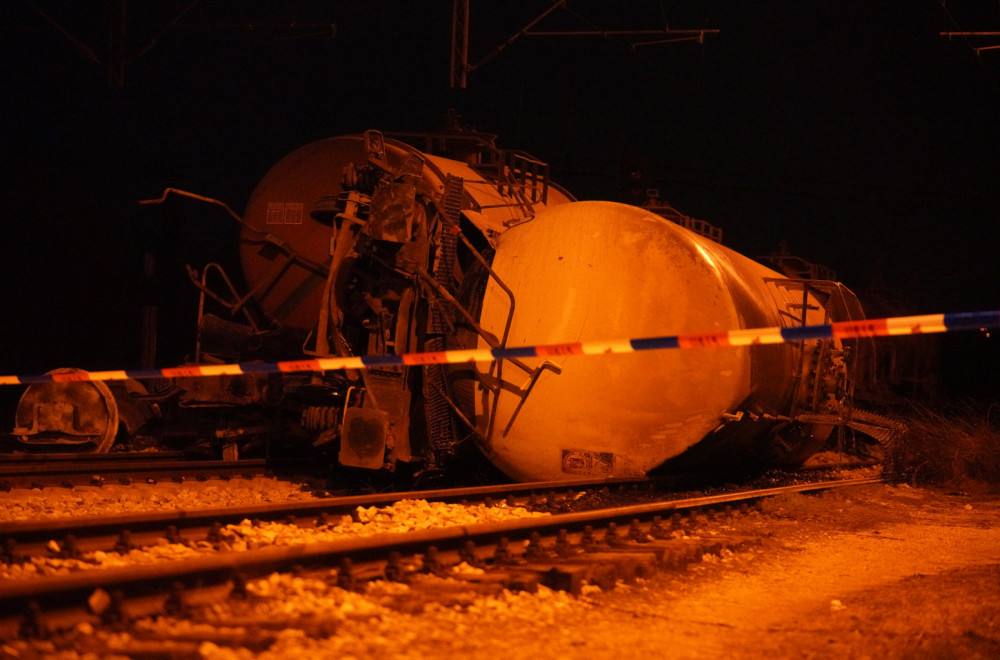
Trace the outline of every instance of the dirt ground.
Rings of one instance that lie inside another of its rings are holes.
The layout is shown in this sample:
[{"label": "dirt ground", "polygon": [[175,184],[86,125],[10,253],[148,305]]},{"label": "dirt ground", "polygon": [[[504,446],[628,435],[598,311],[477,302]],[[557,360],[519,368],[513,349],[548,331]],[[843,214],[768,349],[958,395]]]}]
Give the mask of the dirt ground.
[{"label": "dirt ground", "polygon": [[765,509],[779,517],[775,540],[764,544],[759,553],[733,557],[731,561],[709,562],[686,575],[627,592],[606,595],[606,605],[621,611],[616,623],[654,641],[648,648],[668,649],[671,657],[872,658],[1000,658],[1000,498],[981,498],[901,487],[874,486],[818,497],[797,496],[773,503]]},{"label": "dirt ground", "polygon": [[443,657],[568,658],[597,659],[631,657],[695,658],[1000,658],[1000,497],[880,485],[872,485],[820,496],[792,496],[766,505],[765,512],[775,517],[774,534],[760,548],[712,559],[680,573],[664,573],[644,582],[601,593],[593,593],[529,620],[493,621],[491,627],[468,636],[451,634],[435,648],[407,649],[425,658],[435,651]]}]

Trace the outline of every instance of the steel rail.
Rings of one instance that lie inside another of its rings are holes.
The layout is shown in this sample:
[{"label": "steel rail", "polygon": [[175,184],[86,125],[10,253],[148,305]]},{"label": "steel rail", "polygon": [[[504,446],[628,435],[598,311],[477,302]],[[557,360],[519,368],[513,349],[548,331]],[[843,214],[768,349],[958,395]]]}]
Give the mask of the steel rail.
[{"label": "steel rail", "polygon": [[207,478],[211,476],[233,476],[265,473],[266,471],[297,464],[294,459],[251,459],[229,460],[184,458],[181,452],[157,452],[141,453],[124,452],[120,453],[93,453],[4,455],[0,460],[0,483],[3,489],[92,484],[96,485],[117,480],[126,483],[149,479],[164,480],[172,478]]},{"label": "steel rail", "polygon": [[212,507],[164,510],[101,516],[6,522],[0,522],[0,540],[13,539],[17,544],[48,541],[55,535],[72,534],[79,538],[116,533],[124,529],[134,532],[163,529],[174,525],[180,531],[190,528],[207,527],[214,523],[237,523],[247,519],[280,520],[293,516],[297,518],[318,517],[322,514],[347,514],[360,507],[385,506],[407,499],[447,502],[519,496],[535,493],[586,488],[621,487],[655,483],[647,477],[536,482],[450,489],[439,489],[373,494],[227,507]]}]

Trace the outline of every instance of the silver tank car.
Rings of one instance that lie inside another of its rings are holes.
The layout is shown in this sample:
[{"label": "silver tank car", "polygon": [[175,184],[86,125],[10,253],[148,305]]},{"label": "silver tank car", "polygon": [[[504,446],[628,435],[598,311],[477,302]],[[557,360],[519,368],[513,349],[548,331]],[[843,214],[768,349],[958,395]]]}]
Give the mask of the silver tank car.
[{"label": "silver tank car", "polygon": [[[484,390],[478,401],[477,418],[486,454],[505,472],[520,480],[640,475],[676,457],[767,461],[796,462],[818,449],[851,405],[850,348],[830,339],[779,345],[654,351],[598,356],[566,356],[550,359],[550,369],[530,382],[540,362],[525,360],[527,371],[503,364],[485,369],[480,381],[505,385]],[[838,283],[788,279],[758,263],[644,209],[610,202],[591,201],[566,204],[540,212],[532,221],[510,229],[498,238],[493,270],[515,294],[517,303],[507,337],[511,346],[594,340],[624,339],[766,327],[812,324],[855,318],[861,313],[855,297]],[[492,282],[485,294],[481,323],[486,330],[500,332],[510,308],[509,297]]]},{"label": "silver tank car", "polygon": [[[763,327],[820,324],[863,316],[852,292],[835,282],[792,280],[648,210],[607,202],[578,202],[548,179],[547,166],[524,154],[499,152],[461,134],[436,138],[449,157],[430,154],[436,139],[427,138],[425,151],[373,131],[309,144],[284,158],[261,180],[248,205],[240,250],[246,278],[258,302],[274,322],[314,330],[317,354],[396,354],[413,351],[613,339]],[[341,464],[371,467],[352,446],[384,447],[386,441],[352,429],[349,417],[370,421],[395,446],[391,460],[426,460],[440,467],[461,438],[470,438],[505,473],[518,480],[550,480],[643,474],[673,458],[693,465],[736,461],[801,462],[851,417],[853,385],[853,348],[834,340],[810,340],[793,344],[534,360],[508,360],[488,365],[386,369],[355,375],[360,404],[349,400],[336,434]],[[277,263],[264,233],[277,237],[323,268],[293,262]]]}]

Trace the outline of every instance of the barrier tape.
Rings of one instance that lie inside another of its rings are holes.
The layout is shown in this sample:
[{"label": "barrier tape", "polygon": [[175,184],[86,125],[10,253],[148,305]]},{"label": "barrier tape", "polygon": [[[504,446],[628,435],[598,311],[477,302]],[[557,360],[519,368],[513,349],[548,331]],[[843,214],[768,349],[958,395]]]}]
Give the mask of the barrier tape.
[{"label": "barrier tape", "polygon": [[0,376],[0,385],[31,384],[35,383],[193,377],[282,372],[317,372],[345,369],[365,369],[394,366],[414,366],[498,361],[503,359],[579,355],[595,355],[666,349],[686,349],[774,344],[810,339],[874,337],[925,334],[1000,327],[1000,310],[838,322],[821,325],[748,329],[719,332],[604,341],[590,341],[505,348],[456,350],[395,355],[321,358],[274,362],[255,362],[228,364],[190,365],[160,369],[101,371],[92,372],[80,371],[24,376]]}]

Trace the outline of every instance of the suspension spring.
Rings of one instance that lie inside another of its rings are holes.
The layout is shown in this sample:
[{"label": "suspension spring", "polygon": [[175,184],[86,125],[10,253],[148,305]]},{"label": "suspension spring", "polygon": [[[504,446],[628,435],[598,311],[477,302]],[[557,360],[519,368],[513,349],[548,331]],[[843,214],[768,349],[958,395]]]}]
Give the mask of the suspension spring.
[{"label": "suspension spring", "polygon": [[301,425],[306,429],[310,431],[320,431],[335,427],[339,423],[341,410],[339,408],[328,406],[311,406],[306,408],[302,412]]}]

